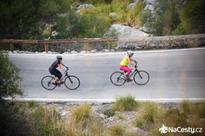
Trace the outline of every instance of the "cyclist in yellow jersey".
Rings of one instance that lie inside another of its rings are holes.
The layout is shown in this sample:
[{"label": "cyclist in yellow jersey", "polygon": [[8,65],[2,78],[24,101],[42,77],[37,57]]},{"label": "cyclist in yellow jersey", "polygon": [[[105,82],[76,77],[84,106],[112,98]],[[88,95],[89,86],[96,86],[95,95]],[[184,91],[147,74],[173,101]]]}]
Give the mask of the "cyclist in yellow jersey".
[{"label": "cyclist in yellow jersey", "polygon": [[134,60],[133,61],[132,56],[135,54],[131,51],[128,51],[126,56],[121,60],[120,65],[120,70],[123,70],[125,72],[125,76],[126,80],[131,81],[129,80],[133,80],[129,78],[129,76],[131,72],[131,68],[129,68],[129,64],[132,64],[130,65],[134,66],[134,62],[133,64]]}]

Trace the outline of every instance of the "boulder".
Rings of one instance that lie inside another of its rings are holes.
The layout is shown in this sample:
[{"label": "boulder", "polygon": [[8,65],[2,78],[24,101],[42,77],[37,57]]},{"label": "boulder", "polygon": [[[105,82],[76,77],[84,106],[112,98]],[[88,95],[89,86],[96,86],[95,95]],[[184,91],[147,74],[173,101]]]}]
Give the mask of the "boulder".
[{"label": "boulder", "polygon": [[62,54],[69,54],[69,52],[65,52]]},{"label": "boulder", "polygon": [[148,34],[144,32],[139,29],[134,28],[120,24],[113,24],[110,28],[109,30],[111,31],[112,29],[112,31],[115,30],[118,35],[118,39],[124,41],[124,40],[128,40],[135,39],[142,40],[148,37],[149,36]]},{"label": "boulder", "polygon": [[130,9],[132,9],[138,4],[139,0],[134,0],[134,2],[129,4],[127,7],[128,11]]},{"label": "boulder", "polygon": [[155,5],[157,1],[155,0],[145,0],[146,5]]},{"label": "boulder", "polygon": [[95,49],[91,50],[91,53],[96,53],[97,51],[98,50]]},{"label": "boulder", "polygon": [[83,50],[79,52],[82,54],[85,54],[87,52]]},{"label": "boulder", "polygon": [[70,52],[72,53],[70,54],[77,54],[78,52],[74,50]]},{"label": "boulder", "polygon": [[93,8],[94,6],[91,4],[81,4],[83,5],[79,5],[77,8],[77,13],[80,13],[81,10],[89,10]]},{"label": "boulder", "polygon": [[153,11],[154,10],[154,6],[149,4],[145,6],[144,10],[149,10]]},{"label": "boulder", "polygon": [[109,17],[113,18],[111,19],[116,19],[117,17],[117,13],[113,12],[111,12],[110,14],[109,12]]}]

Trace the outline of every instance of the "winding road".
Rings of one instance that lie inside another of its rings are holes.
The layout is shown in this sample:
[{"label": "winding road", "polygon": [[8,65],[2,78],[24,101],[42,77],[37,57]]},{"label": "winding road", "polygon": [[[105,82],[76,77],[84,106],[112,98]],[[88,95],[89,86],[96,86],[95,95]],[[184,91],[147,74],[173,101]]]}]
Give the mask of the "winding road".
[{"label": "winding road", "polygon": [[99,99],[100,100],[110,100],[120,96],[132,95],[136,97],[136,99],[153,100],[167,100],[190,99],[205,99],[205,48],[195,48],[191,49],[179,49],[167,50],[145,51],[136,51],[134,57],[138,62],[139,68],[148,71],[151,77],[150,81],[147,85],[143,86],[136,85],[134,82],[127,83],[123,86],[118,87],[111,84],[109,77],[112,72],[118,70],[118,66],[121,59],[127,52],[107,53],[79,54],[62,54],[64,63],[70,67],[69,73],[78,76],[81,81],[81,86],[76,90],[68,90],[65,86],[59,87],[52,91],[48,91],[41,87],[40,81],[43,76],[48,74],[48,68],[53,61],[55,60],[56,54],[9,54],[9,58],[17,67],[20,71],[20,75],[22,78],[22,82],[23,98],[37,99],[49,99],[56,100],[54,99],[75,100],[84,100],[88,99],[93,100]]}]

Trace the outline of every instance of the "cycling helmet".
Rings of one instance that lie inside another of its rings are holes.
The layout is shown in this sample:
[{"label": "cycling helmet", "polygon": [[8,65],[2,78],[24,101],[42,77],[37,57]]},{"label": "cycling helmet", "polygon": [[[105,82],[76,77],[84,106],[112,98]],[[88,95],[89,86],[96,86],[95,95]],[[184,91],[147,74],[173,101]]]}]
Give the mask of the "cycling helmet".
[{"label": "cycling helmet", "polygon": [[130,57],[131,57],[135,54],[131,51],[127,51],[127,55]]},{"label": "cycling helmet", "polygon": [[57,56],[57,58],[56,56],[57,60],[62,60],[62,56]]}]

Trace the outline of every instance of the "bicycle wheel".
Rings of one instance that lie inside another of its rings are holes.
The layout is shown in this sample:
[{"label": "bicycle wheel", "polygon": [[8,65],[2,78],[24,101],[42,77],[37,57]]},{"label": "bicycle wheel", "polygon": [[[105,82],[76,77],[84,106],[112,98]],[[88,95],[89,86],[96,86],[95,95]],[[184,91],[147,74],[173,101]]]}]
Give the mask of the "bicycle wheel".
[{"label": "bicycle wheel", "polygon": [[68,88],[68,89],[73,90],[77,89],[80,85],[80,81],[78,77],[71,75],[70,75],[66,77],[64,81],[65,86]]},{"label": "bicycle wheel", "polygon": [[117,86],[121,86],[125,84],[124,83],[127,81],[123,78],[122,79],[123,73],[124,72],[117,71],[115,72],[114,72],[111,74],[110,79],[111,83]]},{"label": "bicycle wheel", "polygon": [[53,84],[54,78],[53,76],[46,76],[41,79],[41,83],[42,87],[48,90],[52,90],[56,88],[56,86],[57,85]]},{"label": "bicycle wheel", "polygon": [[141,70],[143,71],[139,71],[134,74],[134,82],[139,85],[144,85],[148,83],[150,78],[149,73],[145,71]]}]

